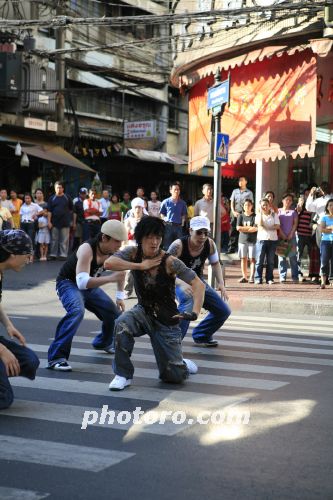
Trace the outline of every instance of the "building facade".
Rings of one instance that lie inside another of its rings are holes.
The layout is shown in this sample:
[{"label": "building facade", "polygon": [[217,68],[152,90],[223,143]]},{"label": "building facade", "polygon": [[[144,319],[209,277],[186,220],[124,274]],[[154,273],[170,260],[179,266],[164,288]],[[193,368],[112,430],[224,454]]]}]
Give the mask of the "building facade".
[{"label": "building facade", "polygon": [[275,190],[278,199],[287,190],[298,193],[307,186],[327,180],[333,185],[333,100],[332,96],[333,76],[333,53],[332,6],[327,2],[318,1],[250,0],[214,0],[183,1],[179,0],[175,12],[184,16],[184,22],[174,26],[174,49],[176,55],[171,79],[173,84],[189,95],[189,171],[197,171],[209,167],[212,116],[207,109],[208,90],[217,84],[216,75],[223,81],[230,79],[230,99],[221,118],[221,131],[230,136],[228,163],[222,165],[223,191],[228,184],[227,178],[247,175],[255,188],[257,201],[265,190]]},{"label": "building facade", "polygon": [[[143,0],[139,2],[132,0],[117,2],[87,2],[80,0],[53,2],[29,2],[15,6],[10,5],[0,33],[6,41],[6,46],[0,44],[0,63],[6,70],[7,78],[1,86],[0,99],[0,154],[3,163],[11,168],[0,172],[2,185],[24,191],[40,186],[49,191],[54,180],[61,178],[66,182],[68,191],[74,195],[81,185],[89,186],[97,171],[103,184],[116,192],[127,190],[134,192],[138,185],[144,185],[147,190],[160,189],[164,195],[169,181],[175,174],[173,166],[187,162],[187,140],[188,132],[187,97],[181,97],[179,91],[169,86],[171,62],[169,28],[160,22],[146,22],[145,17],[153,16],[157,19],[169,13],[169,4],[164,1]],[[14,147],[19,143],[22,147],[22,152],[29,151],[29,168],[21,168],[21,157],[15,156]],[[25,24],[28,19],[37,21],[28,33]],[[14,66],[16,75],[11,84]],[[14,31],[11,23],[14,19],[16,23]]]}]

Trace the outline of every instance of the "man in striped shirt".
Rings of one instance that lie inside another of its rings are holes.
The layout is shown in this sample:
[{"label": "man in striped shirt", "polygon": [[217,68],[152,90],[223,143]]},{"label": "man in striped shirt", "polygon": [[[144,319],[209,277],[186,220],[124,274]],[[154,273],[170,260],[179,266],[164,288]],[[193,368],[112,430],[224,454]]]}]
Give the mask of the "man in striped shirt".
[{"label": "man in striped shirt", "polygon": [[308,211],[305,207],[306,201],[310,192],[307,188],[300,196],[297,205],[296,210],[298,214],[297,238],[298,260],[298,265],[299,273],[302,277],[302,281],[307,281],[303,276],[301,268],[301,261],[305,247],[307,248],[307,253],[310,258],[311,247],[312,245],[312,212]]}]

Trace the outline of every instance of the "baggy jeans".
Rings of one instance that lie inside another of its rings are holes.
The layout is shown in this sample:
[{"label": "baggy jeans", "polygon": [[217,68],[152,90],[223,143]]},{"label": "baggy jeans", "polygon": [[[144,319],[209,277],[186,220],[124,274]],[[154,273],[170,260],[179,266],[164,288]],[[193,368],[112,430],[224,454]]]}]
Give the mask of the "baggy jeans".
[{"label": "baggy jeans", "polygon": [[66,314],[59,323],[56,330],[55,338],[48,350],[48,360],[50,366],[62,361],[68,360],[70,353],[73,338],[77,331],[84,317],[85,309],[95,314],[98,319],[102,321],[102,332],[96,336],[92,343],[93,347],[101,349],[112,345],[115,320],[120,314],[120,312],[114,303],[106,293],[99,288],[93,288],[85,290],[79,290],[76,284],[70,280],[65,279],[57,283],[56,287],[57,293],[62,304],[66,311]]},{"label": "baggy jeans", "polygon": [[[40,362],[35,353],[30,349],[4,337],[0,337],[0,344],[3,344],[18,360],[20,367],[20,375],[31,380],[35,379],[36,372]],[[0,410],[7,408],[11,405],[14,399],[13,391],[11,387],[4,363],[0,359]]]},{"label": "baggy jeans", "polygon": [[116,320],[115,331],[115,355],[113,365],[113,369],[115,374],[129,379],[133,379],[134,367],[130,359],[133,349],[135,341],[135,337],[139,337],[146,334],[149,335],[151,343],[155,356],[159,371],[159,376],[162,381],[174,383],[182,383],[189,375],[187,367],[183,360],[181,345],[181,331],[178,325],[168,326],[161,323],[154,318],[147,314],[142,306],[138,305],[124,313]]},{"label": "baggy jeans", "polygon": [[[210,312],[193,330],[192,335],[195,342],[199,342],[203,343],[211,340],[214,333],[221,327],[231,314],[231,310],[228,304],[222,300],[218,293],[203,280],[202,280],[205,285],[205,293],[203,305],[203,308]],[[178,308],[180,312],[191,312],[193,307],[193,296],[185,293],[181,286],[177,284],[176,289],[176,296],[179,303]],[[189,327],[190,322],[185,320],[181,320],[180,325],[182,333],[182,338],[184,338]]]}]

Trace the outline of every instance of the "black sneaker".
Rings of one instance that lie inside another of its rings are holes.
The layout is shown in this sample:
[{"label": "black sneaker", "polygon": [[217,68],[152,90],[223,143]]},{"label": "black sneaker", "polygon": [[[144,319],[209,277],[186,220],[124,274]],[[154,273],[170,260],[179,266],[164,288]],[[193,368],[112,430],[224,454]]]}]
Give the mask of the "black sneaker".
[{"label": "black sneaker", "polygon": [[195,344],[198,345],[205,347],[217,347],[218,345],[218,341],[216,340],[209,340],[202,342],[194,341]]},{"label": "black sneaker", "polygon": [[111,345],[105,347],[95,346],[93,344],[93,348],[96,350],[100,351],[104,351],[109,354],[114,354],[115,352],[115,348]]},{"label": "black sneaker", "polygon": [[72,371],[72,367],[66,362],[68,361],[61,361],[47,367],[48,368],[57,371],[65,371],[67,372]]}]

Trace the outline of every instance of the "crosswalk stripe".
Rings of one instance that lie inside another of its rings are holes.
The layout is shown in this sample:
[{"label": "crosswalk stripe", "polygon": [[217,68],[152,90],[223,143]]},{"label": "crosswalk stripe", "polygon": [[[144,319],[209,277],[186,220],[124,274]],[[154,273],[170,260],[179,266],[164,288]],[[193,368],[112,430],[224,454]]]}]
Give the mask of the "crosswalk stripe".
[{"label": "crosswalk stripe", "polygon": [[222,340],[218,343],[222,346],[241,347],[246,347],[254,349],[267,350],[288,351],[290,352],[305,353],[323,355],[333,355],[333,350],[327,349],[318,349],[299,347],[281,345],[277,345],[257,343],[233,341]]},{"label": "crosswalk stripe", "polygon": [[134,453],[126,452],[115,450],[74,445],[66,443],[54,442],[2,435],[0,437],[0,455],[2,460],[9,460],[29,463],[82,470],[93,472],[99,472],[111,466],[119,463],[135,455]]},{"label": "crosswalk stripe", "polygon": [[[258,326],[249,327],[247,326],[241,327],[243,326],[236,326],[230,325],[225,324],[220,331],[222,332],[225,330],[233,331],[237,333],[239,332],[243,332],[247,331],[252,332],[259,332],[271,334],[289,335],[310,336],[318,338],[318,337],[329,338],[329,339],[333,338],[333,333],[329,333],[321,332],[317,329],[313,329],[313,331],[299,331],[287,329],[283,330],[277,329]],[[191,331],[193,327],[188,330]]]},{"label": "crosswalk stripe", "polygon": [[227,330],[223,329],[218,333],[214,334],[214,338],[221,338],[233,336],[242,339],[265,340],[271,341],[291,343],[300,344],[319,345],[333,347],[333,341],[328,341],[316,339],[310,339],[290,337],[282,337],[274,335],[256,335],[249,333],[237,333]]},{"label": "crosswalk stripe", "polygon": [[51,494],[47,493],[37,492],[36,491],[21,489],[4,487],[0,486],[0,496],[1,500],[40,500],[49,496]]},{"label": "crosswalk stripe", "polygon": [[106,398],[122,398],[126,399],[159,402],[166,400],[170,406],[174,404],[191,405],[204,408],[211,408],[213,403],[217,407],[222,407],[228,404],[236,404],[246,401],[248,398],[253,397],[253,393],[244,393],[240,396],[214,395],[212,399],[212,394],[191,391],[186,389],[186,383],[180,390],[166,389],[162,389],[151,387],[149,389],[133,384],[130,388],[123,391],[108,391],[108,383],[95,382],[82,380],[67,379],[52,377],[36,377],[35,381],[30,381],[24,378],[19,377],[11,379],[11,384],[15,387],[21,387],[39,389],[43,390],[85,394],[97,396],[102,396]]},{"label": "crosswalk stripe", "polygon": [[332,325],[332,320],[326,320],[319,318],[311,321],[311,319],[305,319],[291,318],[289,317],[283,318],[276,316],[272,316],[266,317],[268,316],[246,315],[238,315],[233,313],[227,321],[238,320],[243,321],[249,320],[268,323],[270,324],[274,323],[287,323],[299,325],[303,324],[307,325],[312,323],[312,321],[314,325],[320,324],[327,325]]},{"label": "crosswalk stripe", "polygon": [[[1,412],[0,416],[10,416],[61,423],[81,425],[83,417],[85,411],[94,411],[100,416],[101,408],[86,407],[56,403],[50,403],[16,399],[15,405]],[[188,427],[187,423],[175,425],[170,419],[166,419],[162,426],[159,422],[148,425],[143,425],[135,424],[135,427],[142,432],[152,434],[170,436],[177,434]],[[104,424],[95,423],[90,425],[109,428],[126,431],[132,428],[134,423],[118,423],[117,419],[111,424],[108,423],[108,418]],[[165,408],[153,408],[153,411],[161,411]],[[187,415],[193,417],[193,411]],[[116,411],[117,416],[120,411]]]},{"label": "crosswalk stripe", "polygon": [[[308,357],[302,356],[280,355],[269,353],[264,353],[249,351],[235,351],[227,349],[209,349],[191,344],[187,346],[183,344],[183,351],[184,357],[189,357],[194,354],[203,354],[206,358],[215,357],[230,357],[250,359],[258,359],[268,361],[277,361],[282,362],[304,364],[328,366],[333,366],[333,360],[331,359]],[[101,352],[96,353],[96,351],[87,349],[72,347],[71,354],[79,356],[90,357],[110,360],[110,365],[112,357],[108,354]],[[136,344],[136,347],[141,349],[153,351],[149,341],[138,340]],[[32,344],[28,346],[37,352],[45,353],[48,350],[48,346],[37,344]],[[81,337],[79,336],[74,338],[74,342],[85,343],[90,344],[92,340],[88,337]],[[133,356],[135,356],[135,348]]]},{"label": "crosswalk stripe", "polygon": [[269,325],[270,328],[285,328],[287,325],[287,328],[305,332],[314,330],[318,332],[321,331],[328,332],[333,334],[333,329],[332,324],[329,326],[325,326],[319,323],[316,323],[312,325],[308,323],[303,325],[295,325],[295,326],[288,324],[290,323],[275,325],[274,323],[266,321],[265,323],[261,323],[254,321],[237,321],[232,319],[228,319],[225,323],[225,325],[228,329],[229,326],[234,327],[240,327],[244,328],[256,326],[254,327],[260,327],[264,325],[267,327]]},{"label": "crosswalk stripe", "polygon": [[[221,361],[197,360],[194,361],[199,368],[209,368],[214,369],[236,371],[256,373],[303,377],[309,377],[320,373],[321,372],[312,370],[282,367],[278,367],[266,365],[258,365],[254,364],[252,365],[240,363],[234,363]],[[78,368],[82,368],[85,364],[88,369],[80,371],[86,371],[89,373],[96,373],[109,375],[113,373],[110,365],[106,365],[90,363],[81,363],[79,366],[78,362],[71,361],[71,366]],[[131,357],[132,361],[141,361],[156,364],[155,358],[153,354],[149,354],[133,353]],[[47,365],[47,359],[43,358],[39,359]],[[94,355],[94,359],[96,359],[96,355]]]}]

